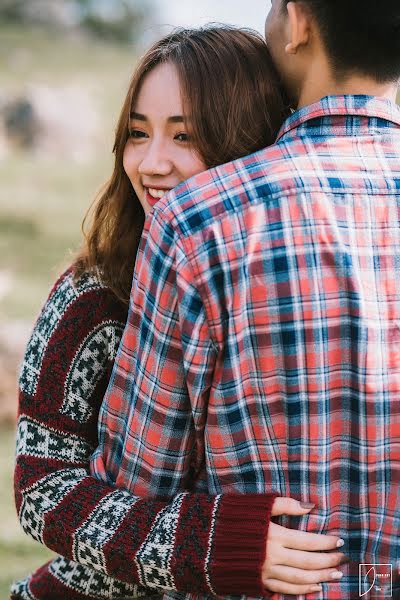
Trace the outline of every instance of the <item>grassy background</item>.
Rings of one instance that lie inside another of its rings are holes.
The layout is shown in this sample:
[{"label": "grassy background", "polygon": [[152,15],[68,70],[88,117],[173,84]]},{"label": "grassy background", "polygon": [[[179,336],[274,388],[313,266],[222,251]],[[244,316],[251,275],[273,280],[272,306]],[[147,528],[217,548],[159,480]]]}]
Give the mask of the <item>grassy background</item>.
[{"label": "grassy background", "polygon": [[55,87],[70,84],[85,90],[90,96],[93,108],[100,116],[101,132],[95,160],[79,164],[71,158],[62,161],[31,153],[15,152],[0,160],[0,269],[12,270],[15,283],[7,296],[0,301],[0,318],[31,319],[40,307],[46,290],[54,280],[55,274],[66,259],[66,250],[75,248],[80,238],[80,224],[90,202],[101,185],[109,176],[112,163],[111,153],[114,127],[135,61],[133,49],[100,44],[84,38],[76,37],[63,39],[43,30],[8,28],[0,28],[0,55],[7,65],[2,71],[1,92],[16,94],[23,92],[29,83]]},{"label": "grassy background", "polygon": [[[132,48],[107,45],[79,37],[64,38],[40,29],[6,28],[0,25],[0,68],[2,75],[0,94],[19,95],[31,84],[54,87],[72,85],[89,93],[91,104],[99,116],[100,128],[94,160],[79,163],[71,156],[61,160],[38,154],[17,151],[0,158],[0,272],[8,272],[13,279],[8,294],[0,298],[0,325],[21,322],[30,327],[60,269],[69,262],[69,251],[75,249],[80,239],[80,229],[82,218],[100,186],[111,175],[113,131],[135,62],[135,53]],[[2,522],[0,529],[0,599],[7,599],[11,581],[26,576],[33,568],[41,565],[51,555],[48,550],[26,536],[20,527],[16,517],[12,489],[12,480],[14,445],[14,426],[0,427],[0,511]],[[8,402],[17,402],[13,396]]]}]

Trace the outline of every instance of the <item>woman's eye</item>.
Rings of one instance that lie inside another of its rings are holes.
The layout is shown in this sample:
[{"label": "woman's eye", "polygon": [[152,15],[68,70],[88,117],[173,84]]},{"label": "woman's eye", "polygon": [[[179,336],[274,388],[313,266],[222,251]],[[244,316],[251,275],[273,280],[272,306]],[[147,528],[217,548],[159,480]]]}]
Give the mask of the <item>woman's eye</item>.
[{"label": "woman's eye", "polygon": [[187,142],[189,141],[189,137],[187,133],[179,133],[181,134],[177,134],[175,137],[176,140],[182,142]]},{"label": "woman's eye", "polygon": [[147,137],[147,134],[144,132],[139,130],[131,129],[133,130],[129,130],[129,137],[133,139],[139,139]]}]

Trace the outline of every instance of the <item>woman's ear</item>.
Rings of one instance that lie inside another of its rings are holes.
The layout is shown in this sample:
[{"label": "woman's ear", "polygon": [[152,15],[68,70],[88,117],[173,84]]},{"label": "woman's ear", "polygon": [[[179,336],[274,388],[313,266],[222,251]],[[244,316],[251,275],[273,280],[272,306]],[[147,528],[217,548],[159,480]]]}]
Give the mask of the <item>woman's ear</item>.
[{"label": "woman's ear", "polygon": [[296,54],[302,46],[307,46],[310,40],[311,15],[306,4],[300,1],[296,2],[291,1],[287,5],[290,42],[285,47],[285,52],[288,54]]}]

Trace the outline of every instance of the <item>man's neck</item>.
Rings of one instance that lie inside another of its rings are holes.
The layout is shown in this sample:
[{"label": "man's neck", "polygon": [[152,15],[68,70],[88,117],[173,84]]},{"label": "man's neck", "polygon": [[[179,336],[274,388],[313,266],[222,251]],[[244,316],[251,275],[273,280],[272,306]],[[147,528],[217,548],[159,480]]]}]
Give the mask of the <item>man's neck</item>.
[{"label": "man's neck", "polygon": [[382,97],[395,102],[398,88],[397,84],[392,82],[380,83],[373,79],[358,75],[352,75],[345,79],[339,81],[334,78],[328,65],[323,65],[315,63],[308,71],[306,79],[300,91],[299,97],[298,108],[301,108],[319,101],[322,97],[330,95],[366,95]]}]

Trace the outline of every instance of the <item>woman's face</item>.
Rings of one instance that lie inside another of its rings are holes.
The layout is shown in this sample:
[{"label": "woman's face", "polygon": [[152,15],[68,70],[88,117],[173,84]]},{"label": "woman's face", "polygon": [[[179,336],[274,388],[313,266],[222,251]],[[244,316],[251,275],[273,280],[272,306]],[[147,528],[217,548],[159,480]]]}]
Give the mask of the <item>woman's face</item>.
[{"label": "woman's face", "polygon": [[124,150],[123,166],[140,201],[146,214],[170,190],[186,179],[202,171],[206,170],[206,166],[191,144],[188,128],[184,121],[184,114],[178,75],[176,68],[169,62],[157,66],[148,73],[144,79],[135,105],[131,114],[129,127],[130,135]]}]

